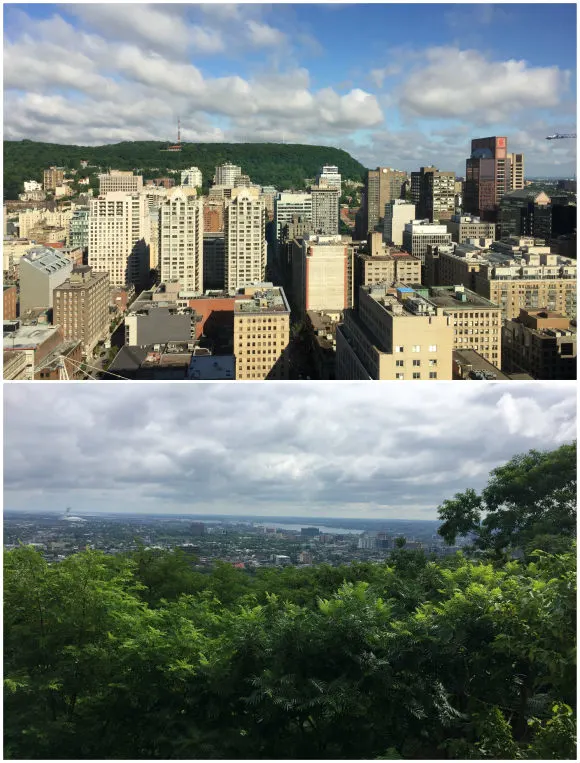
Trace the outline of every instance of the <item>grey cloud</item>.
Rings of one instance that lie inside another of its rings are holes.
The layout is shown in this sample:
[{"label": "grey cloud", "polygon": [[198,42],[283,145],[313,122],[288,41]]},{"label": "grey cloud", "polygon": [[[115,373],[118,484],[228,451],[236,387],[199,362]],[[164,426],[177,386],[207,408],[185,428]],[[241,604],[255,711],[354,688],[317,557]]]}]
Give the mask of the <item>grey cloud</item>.
[{"label": "grey cloud", "polygon": [[491,468],[532,447],[554,447],[575,437],[575,394],[573,384],[460,385],[456,383],[416,387],[411,385],[307,384],[258,385],[6,385],[4,405],[5,505],[21,507],[37,505],[39,493],[56,508],[71,501],[79,509],[135,508],[142,505],[160,512],[194,505],[198,511],[251,513],[257,506],[265,514],[303,513],[306,505],[315,513],[372,515],[381,510],[388,516],[433,514],[440,501],[467,486],[482,487]]}]

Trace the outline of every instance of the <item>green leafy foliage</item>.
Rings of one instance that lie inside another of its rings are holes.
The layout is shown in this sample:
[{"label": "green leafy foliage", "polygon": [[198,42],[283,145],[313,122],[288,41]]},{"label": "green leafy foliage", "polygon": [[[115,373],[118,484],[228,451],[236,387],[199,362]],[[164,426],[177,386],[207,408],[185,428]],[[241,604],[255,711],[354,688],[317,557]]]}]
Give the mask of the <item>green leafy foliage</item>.
[{"label": "green leafy foliage", "polygon": [[575,551],[554,555],[539,551],[531,562],[511,561],[500,566],[456,555],[437,562],[401,547],[388,563],[261,570],[254,576],[223,564],[207,575],[194,570],[194,559],[180,552],[150,552],[142,548],[132,555],[111,557],[91,550],[50,565],[31,547],[21,547],[5,554],[5,753],[7,758],[280,759],[568,758],[573,756],[575,741]]},{"label": "green leafy foliage", "polygon": [[439,517],[443,521],[438,533],[451,545],[458,535],[473,534],[475,548],[492,553],[499,559],[506,550],[521,549],[529,553],[538,548],[557,552],[568,548],[576,532],[577,479],[576,474],[576,442],[551,451],[530,451],[526,454],[515,456],[506,464],[492,471],[487,485],[479,496],[472,488],[455,495],[453,499],[444,501],[439,508]]},{"label": "green leafy foliage", "polygon": [[[338,165],[344,179],[362,180],[365,173],[365,167],[341,149],[320,146],[262,143],[239,144],[201,143],[184,143],[181,152],[174,153],[162,151],[169,144],[151,141],[129,142],[99,146],[60,145],[23,140],[19,141],[4,141],[4,199],[17,199],[24,180],[35,179],[42,183],[44,169],[54,165],[78,170],[82,177],[97,172],[99,167],[104,171],[110,168],[125,170],[140,169],[146,179],[164,176],[171,170],[179,170],[195,165],[201,170],[206,189],[214,174],[216,166],[228,161],[241,166],[244,173],[249,175],[253,182],[263,185],[272,185],[279,190],[304,188],[305,179],[314,177],[324,164]],[[95,166],[88,169],[80,169],[81,159]],[[90,187],[99,187],[93,174]]]}]

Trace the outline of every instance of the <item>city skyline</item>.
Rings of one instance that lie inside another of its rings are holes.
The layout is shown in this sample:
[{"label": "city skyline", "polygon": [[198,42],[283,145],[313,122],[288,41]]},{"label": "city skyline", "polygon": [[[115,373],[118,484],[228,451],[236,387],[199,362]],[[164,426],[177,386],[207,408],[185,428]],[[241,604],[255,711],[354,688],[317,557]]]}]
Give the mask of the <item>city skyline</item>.
[{"label": "city skyline", "polygon": [[264,141],[327,144],[342,147],[368,167],[386,165],[409,171],[428,164],[463,175],[471,137],[507,135],[509,150],[525,153],[527,175],[573,176],[576,164],[575,141],[545,141],[546,135],[576,131],[576,4],[526,4],[229,5],[15,4],[5,6],[5,138],[94,145],[125,140],[174,140],[177,120],[180,116],[184,142],[243,142]]},{"label": "city skyline", "polygon": [[335,385],[331,396],[323,384],[309,387],[274,385],[261,388],[259,397],[251,385],[199,385],[194,396],[187,386],[173,385],[169,396],[166,385],[107,385],[98,387],[69,384],[66,396],[55,386],[8,385],[4,395],[4,508],[33,511],[71,508],[75,511],[216,514],[378,519],[437,519],[437,505],[468,487],[482,489],[490,471],[521,452],[554,448],[576,437],[576,393],[571,384],[514,382],[506,385],[435,385],[417,395],[414,387],[398,386],[396,400],[380,385],[362,388],[355,384]]}]

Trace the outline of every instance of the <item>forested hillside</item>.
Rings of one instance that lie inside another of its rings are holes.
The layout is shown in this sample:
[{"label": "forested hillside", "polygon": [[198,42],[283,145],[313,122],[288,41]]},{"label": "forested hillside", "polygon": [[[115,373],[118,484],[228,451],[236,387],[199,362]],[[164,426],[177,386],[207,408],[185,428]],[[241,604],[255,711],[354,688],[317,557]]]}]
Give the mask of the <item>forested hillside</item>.
[{"label": "forested hillside", "polygon": [[[478,534],[475,555],[429,559],[421,552],[398,548],[385,563],[245,572],[221,563],[209,574],[193,569],[194,560],[181,551],[162,553],[141,548],[129,556],[109,556],[89,550],[50,566],[31,546],[5,553],[5,757],[35,759],[223,759],[433,759],[575,759],[575,650],[576,614],[575,529],[557,524],[576,510],[569,493],[575,486],[575,446],[565,446],[552,453],[530,453],[493,472],[481,497],[471,490],[470,500],[480,499],[505,534],[501,548],[486,531]],[[441,508],[446,533],[452,533],[453,514],[447,501]],[[532,492],[537,496],[535,520],[531,521]],[[517,532],[527,522],[525,544]],[[492,495],[504,500],[491,511]],[[559,548],[554,554],[534,546]]]},{"label": "forested hillside", "polygon": [[[262,185],[272,185],[279,190],[290,188],[303,188],[305,178],[313,178],[324,164],[338,165],[343,178],[361,181],[366,168],[344,151],[336,148],[319,146],[265,143],[233,144],[208,143],[184,143],[181,152],[165,152],[168,143],[143,141],[95,146],[61,145],[24,140],[4,142],[4,180],[5,198],[17,198],[25,179],[43,180],[42,171],[51,165],[62,166],[68,169],[80,169],[81,159],[99,167],[126,170],[140,169],[147,178],[162,176],[169,170],[197,166],[202,172],[205,186],[211,181],[216,166],[227,161],[239,165],[252,181]],[[86,175],[95,170],[87,169],[79,174]]]}]

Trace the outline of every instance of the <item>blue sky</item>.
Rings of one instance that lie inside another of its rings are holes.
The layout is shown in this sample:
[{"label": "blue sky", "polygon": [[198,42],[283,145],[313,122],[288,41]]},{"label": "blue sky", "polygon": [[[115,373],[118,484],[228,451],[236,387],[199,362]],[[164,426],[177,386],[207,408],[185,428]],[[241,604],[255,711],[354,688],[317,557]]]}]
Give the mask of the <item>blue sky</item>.
[{"label": "blue sky", "polygon": [[576,4],[263,4],[102,4],[12,4],[4,6],[5,60],[5,137],[90,144],[128,140],[172,138],[177,115],[181,116],[186,141],[279,141],[329,144],[344,147],[367,166],[383,165],[412,170],[428,162],[463,174],[471,136],[508,135],[508,148],[526,154],[526,174],[573,175],[576,164],[575,141],[546,142],[545,135],[576,130]]}]

